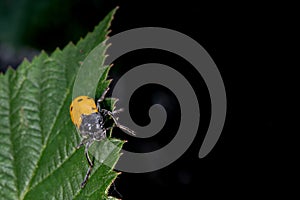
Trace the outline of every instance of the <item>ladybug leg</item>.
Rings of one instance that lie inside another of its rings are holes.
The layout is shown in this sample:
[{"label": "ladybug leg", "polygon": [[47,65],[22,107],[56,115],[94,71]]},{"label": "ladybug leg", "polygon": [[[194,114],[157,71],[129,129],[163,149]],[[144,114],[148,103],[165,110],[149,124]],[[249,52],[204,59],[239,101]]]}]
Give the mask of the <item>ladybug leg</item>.
[{"label": "ladybug leg", "polygon": [[88,149],[91,145],[93,141],[89,140],[86,144],[85,151],[85,153],[88,163],[90,167],[93,167],[93,163],[90,158],[88,153]]},{"label": "ladybug leg", "polygon": [[107,93],[110,88],[109,87],[102,93],[101,97],[97,100],[97,108],[99,112],[100,110],[100,103],[104,100]]},{"label": "ladybug leg", "polygon": [[84,179],[84,180],[81,184],[81,188],[84,188],[86,184],[91,173],[92,168],[90,167],[89,167]]},{"label": "ladybug leg", "polygon": [[135,136],[135,132],[127,127],[120,124],[116,124],[117,127],[126,131],[131,134]]},{"label": "ladybug leg", "polygon": [[76,149],[80,149],[81,147],[81,146],[85,145],[84,144],[82,140],[76,147]]},{"label": "ladybug leg", "polygon": [[113,112],[103,109],[100,111],[104,114],[102,115],[109,115],[113,120],[115,125],[119,128],[124,130],[129,133],[133,135],[135,135],[134,131],[125,126],[124,126],[119,123],[114,115],[114,113],[118,112],[121,110],[117,110]]},{"label": "ladybug leg", "polygon": [[89,141],[89,138],[83,138],[80,143],[76,146],[76,149],[79,149],[80,148],[84,145]]},{"label": "ladybug leg", "polygon": [[83,188],[86,184],[91,173],[93,167],[93,163],[90,158],[88,153],[88,149],[91,145],[93,141],[91,140],[89,140],[86,144],[85,151],[85,155],[87,159],[89,166],[88,170],[85,176],[84,180],[81,184],[81,188]]},{"label": "ladybug leg", "polygon": [[114,110],[112,113],[113,115],[124,111],[124,110],[125,109],[121,108],[117,110]]}]

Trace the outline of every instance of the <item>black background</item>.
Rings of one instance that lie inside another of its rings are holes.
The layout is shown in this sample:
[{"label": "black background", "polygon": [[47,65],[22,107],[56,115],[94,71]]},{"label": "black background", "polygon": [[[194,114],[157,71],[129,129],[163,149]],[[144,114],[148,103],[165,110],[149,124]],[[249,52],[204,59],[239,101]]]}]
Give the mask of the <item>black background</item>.
[{"label": "black background", "polygon": [[[41,32],[24,33],[24,41],[37,49],[44,49],[50,52],[57,46],[63,47],[71,40],[76,41],[88,31],[92,31],[94,26],[114,7],[120,6],[111,27],[111,35],[133,28],[151,26],[169,28],[185,34],[193,38],[206,49],[218,67],[224,81],[227,97],[227,115],[225,125],[219,141],[211,152],[203,159],[198,159],[198,153],[209,123],[210,109],[210,103],[207,89],[204,82],[201,78],[186,61],[173,54],[157,50],[146,50],[136,51],[123,56],[117,60],[109,76],[115,80],[112,87],[121,75],[133,67],[144,63],[155,62],[166,64],[176,69],[188,79],[200,100],[201,120],[197,136],[189,149],[176,161],[163,169],[153,172],[141,174],[123,173],[118,177],[109,194],[125,199],[188,199],[192,197],[196,199],[204,199],[216,197],[227,198],[261,197],[281,194],[282,176],[278,169],[278,163],[282,162],[282,158],[273,141],[275,137],[275,125],[277,118],[276,86],[275,66],[270,64],[278,56],[273,50],[275,33],[280,22],[281,5],[254,3],[219,3],[215,0],[208,3],[201,1],[164,1],[160,0],[144,1],[108,1],[97,3],[97,1],[73,1],[69,19],[59,19],[46,27],[41,27]],[[165,107],[168,113],[168,120],[163,130],[155,137],[144,140],[122,135],[119,131],[115,130],[114,136],[129,140],[124,148],[139,152],[149,151],[162,147],[170,141],[176,132],[180,118],[180,111],[178,103],[172,92],[165,88],[154,85],[148,85],[139,89],[133,96],[130,103],[130,111],[134,120],[141,125],[149,124],[148,109],[155,102],[149,100],[151,96],[159,96],[165,100]],[[79,27],[77,32],[73,34],[71,30],[72,25]]]},{"label": "black background", "polygon": [[[184,74],[193,86],[200,100],[201,120],[198,134],[192,145],[182,157],[168,167],[155,172],[140,174],[133,174],[123,173],[116,182],[116,189],[122,194],[124,199],[185,199],[192,197],[197,199],[218,197],[227,198],[234,198],[253,197],[272,194],[280,184],[279,176],[275,169],[275,153],[272,143],[274,135],[271,135],[276,114],[275,105],[273,98],[273,84],[275,68],[269,68],[269,55],[266,51],[272,41],[271,32],[276,19],[268,5],[256,4],[222,4],[214,2],[208,4],[191,1],[162,3],[158,1],[134,2],[120,2],[120,8],[112,26],[113,34],[132,28],[147,26],[155,26],[173,29],[181,32],[193,38],[204,47],[211,56],[219,68],[225,84],[228,100],[228,108],[225,126],[219,141],[209,155],[202,159],[197,157],[209,120],[209,100],[207,91],[203,82],[199,84],[201,77],[196,75],[189,64],[175,56],[165,52],[145,50],[126,55],[119,62],[123,63],[121,72],[133,66],[149,62],[158,62],[167,64]],[[140,104],[142,100],[144,107],[152,103],[145,100],[151,91],[151,86],[140,90],[140,100],[138,94],[134,95],[131,101],[133,119],[142,125],[147,121],[147,113]],[[167,128],[162,130],[156,137],[145,141],[147,142],[161,145],[161,141],[169,140],[178,119],[178,107],[174,106],[168,113]],[[125,138],[129,141],[125,148],[138,150],[148,144],[143,141]],[[159,95],[158,92],[165,89],[154,88],[151,95]],[[169,104],[176,105],[176,101],[168,94]],[[137,115],[144,110],[144,114]],[[140,118],[134,116],[145,116]]]}]

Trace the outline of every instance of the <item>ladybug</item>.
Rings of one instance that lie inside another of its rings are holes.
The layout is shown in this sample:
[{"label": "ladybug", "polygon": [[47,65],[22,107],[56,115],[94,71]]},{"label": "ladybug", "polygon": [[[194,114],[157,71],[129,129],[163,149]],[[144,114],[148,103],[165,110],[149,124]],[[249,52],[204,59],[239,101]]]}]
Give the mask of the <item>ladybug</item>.
[{"label": "ladybug", "polygon": [[[122,125],[118,123],[117,118],[113,115],[122,111],[121,109],[115,111],[111,111],[101,108],[100,104],[105,98],[106,93],[107,93],[109,89],[108,87],[97,101],[97,103],[95,103],[94,99],[88,96],[80,96],[75,98],[72,102],[70,106],[70,113],[71,119],[80,134],[82,138],[81,142],[77,147],[78,150],[81,146],[85,146],[85,154],[89,167],[89,168],[81,185],[82,189],[87,182],[90,174],[93,167],[93,163],[89,156],[88,151],[89,147],[91,146],[94,141],[100,141],[106,137],[106,131],[110,130],[115,126],[128,132],[134,135],[134,131],[130,130],[129,128]],[[112,118],[114,123],[113,126],[107,127],[105,123],[109,118]]]}]

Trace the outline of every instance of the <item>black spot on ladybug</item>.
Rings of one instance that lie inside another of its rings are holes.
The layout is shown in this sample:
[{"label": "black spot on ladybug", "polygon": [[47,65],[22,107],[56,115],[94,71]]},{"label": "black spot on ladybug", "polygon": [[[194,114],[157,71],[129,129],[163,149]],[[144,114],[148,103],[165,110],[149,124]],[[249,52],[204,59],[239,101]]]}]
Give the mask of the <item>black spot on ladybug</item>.
[{"label": "black spot on ladybug", "polygon": [[78,99],[77,102],[80,102],[84,99],[80,98],[82,99]]},{"label": "black spot on ladybug", "polygon": [[87,97],[87,99],[92,99],[89,97]]},{"label": "black spot on ladybug", "polygon": [[72,111],[73,110],[73,106],[69,109]]},{"label": "black spot on ladybug", "polygon": [[98,108],[92,107],[92,110],[96,110]]}]

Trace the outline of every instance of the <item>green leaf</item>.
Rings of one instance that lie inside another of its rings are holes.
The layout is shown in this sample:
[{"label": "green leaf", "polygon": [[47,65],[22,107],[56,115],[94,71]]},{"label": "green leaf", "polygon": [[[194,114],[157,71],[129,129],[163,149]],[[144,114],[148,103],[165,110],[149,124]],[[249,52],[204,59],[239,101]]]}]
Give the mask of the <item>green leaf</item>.
[{"label": "green leaf", "polygon": [[[95,158],[95,165],[89,180],[85,188],[81,189],[80,184],[83,180],[88,167],[84,153],[84,147],[78,150],[74,148],[80,143],[80,137],[70,119],[69,112],[69,106],[72,100],[74,82],[77,77],[80,66],[85,67],[91,65],[98,70],[100,81],[94,92],[96,98],[109,85],[109,80],[106,80],[109,67],[103,66],[105,55],[106,45],[101,44],[107,37],[108,30],[115,11],[114,9],[107,16],[94,30],[76,44],[70,43],[62,50],[57,49],[49,57],[44,51],[31,62],[26,60],[19,66],[17,72],[9,68],[5,74],[0,74],[0,196],[4,199],[101,199],[113,198],[107,196],[108,189],[118,174],[112,170],[120,155],[120,151],[124,142],[120,140],[109,138],[92,145],[91,151]],[[105,105],[113,109],[115,101],[110,99],[105,101]]]}]

